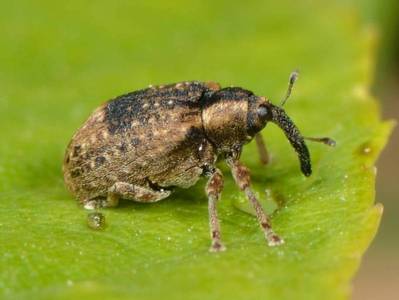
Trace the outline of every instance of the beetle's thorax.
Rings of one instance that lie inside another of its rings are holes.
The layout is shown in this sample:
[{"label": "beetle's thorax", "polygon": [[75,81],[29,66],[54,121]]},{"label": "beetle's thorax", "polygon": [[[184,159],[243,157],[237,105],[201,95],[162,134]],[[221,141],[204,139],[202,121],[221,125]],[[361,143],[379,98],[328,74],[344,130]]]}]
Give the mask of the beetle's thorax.
[{"label": "beetle's thorax", "polygon": [[203,97],[201,106],[202,112],[202,122],[205,133],[211,143],[215,146],[218,153],[227,153],[241,148],[241,146],[251,140],[253,135],[249,133],[248,127],[250,114],[249,111],[252,99],[259,98],[251,92],[241,88],[235,87],[231,87],[207,94]]},{"label": "beetle's thorax", "polygon": [[243,143],[246,139],[247,134],[246,131],[246,117],[248,105],[247,101],[235,101],[221,100],[216,103],[205,107],[202,112],[202,119],[203,125],[206,135],[212,144],[216,146],[218,152],[227,152],[238,145]]}]

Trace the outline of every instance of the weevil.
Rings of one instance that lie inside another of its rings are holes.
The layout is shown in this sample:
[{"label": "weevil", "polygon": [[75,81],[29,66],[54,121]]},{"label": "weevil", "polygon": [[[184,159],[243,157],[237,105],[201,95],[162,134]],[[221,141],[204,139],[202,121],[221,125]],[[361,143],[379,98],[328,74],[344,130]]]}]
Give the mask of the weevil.
[{"label": "weevil", "polygon": [[[261,228],[269,245],[273,246],[282,244],[283,240],[273,231],[270,220],[263,210],[251,186],[249,169],[239,160],[243,146],[255,138],[263,164],[268,161],[268,154],[260,132],[268,122],[274,123],[282,129],[299,158],[301,171],[306,177],[311,175],[311,164],[309,152],[302,135],[282,107],[290,95],[294,83],[297,77],[297,72],[293,72],[290,77],[287,93],[281,105],[274,105],[264,97],[239,87],[230,87],[222,88],[218,83],[193,81],[159,86],[153,86],[117,97],[98,107],[73,137],[67,148],[63,165],[64,180],[68,188],[86,209],[117,206],[120,199],[125,199],[147,203],[159,201],[168,197],[175,188],[188,188],[196,183],[202,175],[208,178],[205,190],[208,199],[211,251],[221,251],[225,249],[221,239],[220,227],[217,212],[217,204],[223,188],[223,175],[216,165],[217,159],[224,159],[231,170],[234,179],[240,190],[244,192],[254,209]],[[308,138],[331,145],[335,142],[328,138]]]}]

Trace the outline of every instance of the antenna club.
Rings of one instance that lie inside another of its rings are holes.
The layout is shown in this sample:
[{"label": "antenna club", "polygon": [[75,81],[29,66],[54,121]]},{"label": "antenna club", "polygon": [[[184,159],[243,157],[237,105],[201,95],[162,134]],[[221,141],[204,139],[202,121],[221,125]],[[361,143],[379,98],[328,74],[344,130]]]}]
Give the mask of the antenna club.
[{"label": "antenna club", "polygon": [[289,80],[289,82],[286,94],[282,101],[280,105],[280,107],[284,106],[285,102],[287,101],[291,94],[293,86],[299,75],[299,74],[298,70],[294,70],[290,75]]},{"label": "antenna club", "polygon": [[299,72],[298,70],[294,70],[290,75],[289,81],[290,85],[293,85],[298,78],[299,76]]}]

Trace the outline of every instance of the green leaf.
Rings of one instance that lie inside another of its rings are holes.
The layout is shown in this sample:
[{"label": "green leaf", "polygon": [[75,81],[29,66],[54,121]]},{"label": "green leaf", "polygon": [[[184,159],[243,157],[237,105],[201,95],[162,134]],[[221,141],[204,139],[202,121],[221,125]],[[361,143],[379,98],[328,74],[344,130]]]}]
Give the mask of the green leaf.
[{"label": "green leaf", "polygon": [[[375,29],[367,25],[358,12],[362,10],[350,2],[278,1],[155,1],[107,2],[97,1],[10,1],[3,3],[0,12],[0,70],[0,127],[3,141],[0,147],[0,297],[14,299],[207,299],[346,299],[350,293],[350,281],[359,266],[362,255],[376,233],[383,206],[374,204],[375,161],[386,142],[394,123],[381,121],[377,103],[368,92],[373,72],[376,38]],[[92,110],[102,102],[119,94],[153,84],[195,79],[219,81],[224,86],[235,85],[245,87],[278,103],[284,93],[289,73],[298,66],[302,73],[286,110],[306,136],[332,136],[338,143],[334,149],[318,144],[310,144],[314,173],[309,179],[301,175],[296,157],[281,131],[271,124],[263,131],[273,162],[266,167],[260,166],[253,142],[245,148],[242,159],[250,167],[255,188],[268,210],[273,211],[272,220],[275,230],[287,241],[283,246],[268,248],[256,221],[225,167],[226,184],[219,207],[223,238],[228,251],[218,254],[209,253],[207,203],[202,180],[193,189],[179,191],[168,199],[151,205],[123,202],[119,208],[103,210],[107,226],[102,232],[87,228],[85,212],[64,188],[61,171],[63,152],[71,136]]]}]

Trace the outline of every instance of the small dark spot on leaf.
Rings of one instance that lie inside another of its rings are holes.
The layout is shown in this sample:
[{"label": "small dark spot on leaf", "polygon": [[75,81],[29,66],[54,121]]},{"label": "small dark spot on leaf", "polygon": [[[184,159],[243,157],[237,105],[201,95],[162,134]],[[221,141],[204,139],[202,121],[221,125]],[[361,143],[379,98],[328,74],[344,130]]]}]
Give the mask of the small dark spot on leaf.
[{"label": "small dark spot on leaf", "polygon": [[356,153],[363,156],[367,156],[372,154],[373,152],[373,148],[371,142],[366,142],[362,144],[357,148]]}]

